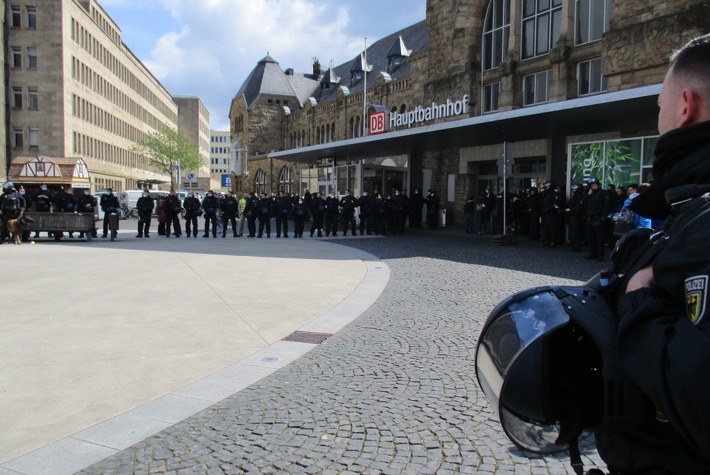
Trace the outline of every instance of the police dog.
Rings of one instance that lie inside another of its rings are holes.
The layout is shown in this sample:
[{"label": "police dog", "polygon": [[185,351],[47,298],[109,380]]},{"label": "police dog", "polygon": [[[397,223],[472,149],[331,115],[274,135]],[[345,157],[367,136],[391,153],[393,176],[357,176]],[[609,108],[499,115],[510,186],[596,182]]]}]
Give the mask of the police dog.
[{"label": "police dog", "polygon": [[17,245],[21,244],[22,231],[29,221],[29,216],[28,218],[23,212],[18,218],[14,219],[9,219],[6,224],[7,232],[10,236],[11,242]]}]

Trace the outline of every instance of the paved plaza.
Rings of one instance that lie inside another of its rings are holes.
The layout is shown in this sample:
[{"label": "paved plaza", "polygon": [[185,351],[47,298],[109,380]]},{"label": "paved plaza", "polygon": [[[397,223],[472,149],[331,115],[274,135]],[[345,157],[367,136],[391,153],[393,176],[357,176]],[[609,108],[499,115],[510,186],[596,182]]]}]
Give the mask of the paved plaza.
[{"label": "paved plaza", "polygon": [[[160,473],[183,474],[216,473],[403,473],[573,473],[566,457],[528,458],[505,438],[475,379],[474,354],[477,335],[490,310],[503,298],[519,290],[540,284],[577,284],[597,272],[601,266],[565,249],[548,249],[524,240],[513,246],[493,246],[490,237],[467,235],[454,227],[436,231],[420,230],[401,236],[287,240],[207,240],[151,243],[94,243],[81,247],[101,261],[109,251],[127,254],[129,247],[146,254],[143,259],[157,263],[120,271],[135,287],[141,279],[156,279],[154,267],[167,254],[178,256],[185,268],[199,275],[205,287],[195,291],[181,284],[176,299],[198,298],[204,306],[218,297],[226,307],[208,310],[208,316],[230,311],[247,325],[231,328],[218,320],[199,321],[203,314],[176,304],[172,307],[180,318],[151,321],[159,306],[142,314],[151,330],[186,343],[198,337],[219,338],[202,327],[215,325],[238,334],[246,329],[258,342],[244,352],[225,340],[206,362],[196,358],[197,371],[188,372],[194,356],[176,346],[170,350],[181,355],[160,371],[182,373],[182,383],[156,385],[157,407],[137,396],[123,409],[132,413],[127,419],[117,412],[67,434],[60,440],[0,464],[0,474],[72,473],[97,474]],[[218,283],[242,276],[288,294],[230,296],[235,288]],[[238,260],[212,279],[199,271],[204,260],[214,256]],[[104,387],[105,393],[91,397],[111,401],[132,388],[129,380],[124,387]],[[258,316],[247,315],[249,306],[238,307],[241,298],[258,299]],[[602,463],[588,445],[583,455],[587,469]],[[98,281],[119,274],[102,260],[105,272],[86,277]],[[220,392],[201,393],[189,384],[219,384]],[[120,318],[122,303],[113,295],[107,307]],[[147,295],[138,293],[130,312],[138,311]],[[44,270],[53,275],[59,273],[45,254]],[[100,338],[112,340],[119,327],[112,327]],[[41,251],[58,245],[78,250],[78,245],[46,243]],[[305,261],[303,268],[284,268],[293,261]],[[48,389],[47,398],[60,398],[64,395]],[[284,272],[294,273],[291,279],[277,281]],[[304,339],[285,337],[296,329]],[[89,458],[82,452],[90,444],[94,450]],[[159,252],[150,246],[167,246],[169,250]],[[128,369],[139,361],[128,357]],[[251,268],[238,267],[249,260]],[[270,286],[273,278],[281,285]],[[98,462],[90,465],[76,460]]]}]

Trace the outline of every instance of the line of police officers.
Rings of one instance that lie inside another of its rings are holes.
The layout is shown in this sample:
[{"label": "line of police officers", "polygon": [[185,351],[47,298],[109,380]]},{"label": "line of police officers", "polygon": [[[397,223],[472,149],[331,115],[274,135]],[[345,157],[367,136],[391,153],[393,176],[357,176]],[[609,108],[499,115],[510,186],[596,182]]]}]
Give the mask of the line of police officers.
[{"label": "line of police officers", "polygon": [[170,238],[172,225],[174,238],[182,235],[179,217],[184,214],[186,237],[198,237],[198,217],[204,217],[204,238],[216,238],[220,227],[224,239],[231,224],[233,238],[243,236],[246,223],[247,237],[271,238],[271,219],[275,221],[276,238],[289,238],[289,220],[293,220],[293,237],[302,239],[307,221],[311,220],[310,237],[337,236],[339,226],[344,237],[349,233],[357,235],[355,212],[359,210],[359,235],[404,233],[408,217],[410,227],[421,227],[421,216],[425,205],[427,210],[427,221],[430,228],[437,228],[439,200],[435,192],[430,190],[427,197],[423,197],[417,188],[410,199],[404,192],[397,190],[385,199],[377,189],[371,197],[366,191],[357,199],[347,189],[339,199],[333,191],[327,196],[318,193],[311,194],[307,191],[300,197],[283,192],[267,194],[245,193],[238,199],[232,191],[224,195],[219,195],[210,190],[201,201],[193,191],[182,203],[173,189],[168,197],[160,197],[157,204],[146,190],[136,204],[139,216],[137,238],[148,237],[152,213],[157,207],[158,213],[164,213],[166,225],[163,234]]}]

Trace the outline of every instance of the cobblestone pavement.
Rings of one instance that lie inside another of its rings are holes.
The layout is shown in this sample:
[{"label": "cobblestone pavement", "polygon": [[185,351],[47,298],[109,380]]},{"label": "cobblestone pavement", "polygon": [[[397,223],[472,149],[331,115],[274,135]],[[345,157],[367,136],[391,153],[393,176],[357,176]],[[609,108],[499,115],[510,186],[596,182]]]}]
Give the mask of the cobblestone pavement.
[{"label": "cobblestone pavement", "polygon": [[[601,263],[592,263],[565,249],[546,249],[526,241],[514,246],[496,247],[487,239],[462,233],[421,231],[388,238],[333,241],[358,248],[380,257],[390,268],[391,280],[378,301],[357,320],[290,365],[267,378],[200,413],[81,472],[87,474],[167,473],[171,474],[218,473],[355,473],[390,474],[507,473],[572,474],[566,455],[531,459],[512,446],[502,431],[475,379],[474,352],[477,335],[490,310],[502,299],[516,291],[536,285],[580,283],[599,270]],[[587,446],[584,452],[585,467],[602,466],[597,454]]]}]

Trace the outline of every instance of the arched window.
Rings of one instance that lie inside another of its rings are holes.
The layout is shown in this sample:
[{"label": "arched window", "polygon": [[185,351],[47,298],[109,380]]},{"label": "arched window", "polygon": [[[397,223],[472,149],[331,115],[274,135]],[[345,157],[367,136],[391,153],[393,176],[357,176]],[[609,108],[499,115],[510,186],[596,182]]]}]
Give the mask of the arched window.
[{"label": "arched window", "polygon": [[293,180],[294,174],[292,169],[287,166],[283,166],[280,171],[279,175],[279,179],[278,188],[279,192],[292,193],[293,187]]},{"label": "arched window", "polygon": [[336,140],[335,135],[335,123],[334,121],[331,125],[331,141],[335,141]]},{"label": "arched window", "polygon": [[266,174],[264,170],[258,169],[255,175],[254,180],[254,190],[257,195],[261,195],[262,193],[266,193]]},{"label": "arched window", "polygon": [[483,43],[483,54],[484,70],[495,69],[504,60],[508,50],[508,41],[510,30],[510,0],[491,0],[488,7],[485,21]]},{"label": "arched window", "polygon": [[562,0],[522,0],[523,9],[522,14],[522,45],[521,49],[522,59],[527,59],[548,53],[558,40],[561,32],[562,8]]}]

